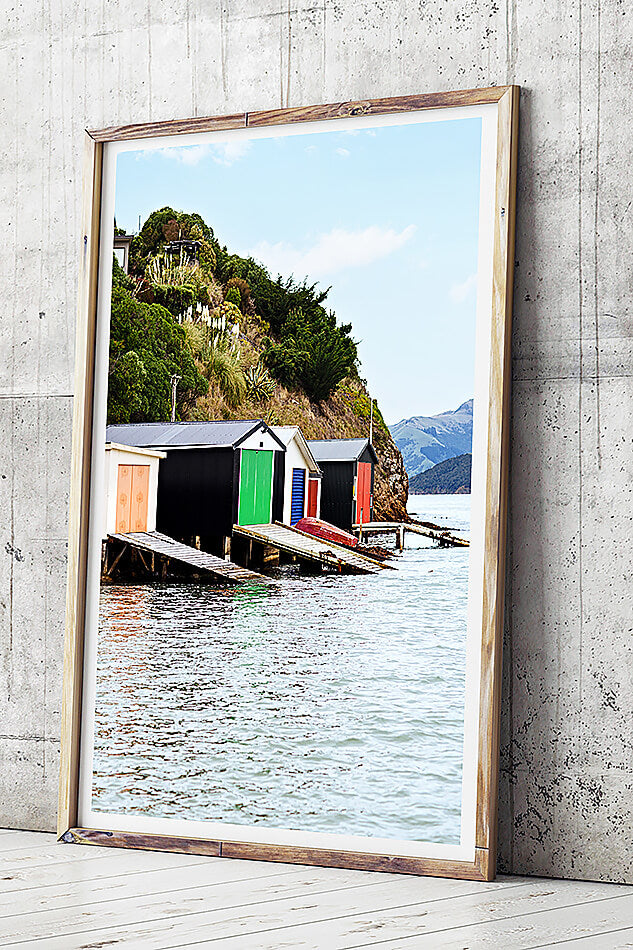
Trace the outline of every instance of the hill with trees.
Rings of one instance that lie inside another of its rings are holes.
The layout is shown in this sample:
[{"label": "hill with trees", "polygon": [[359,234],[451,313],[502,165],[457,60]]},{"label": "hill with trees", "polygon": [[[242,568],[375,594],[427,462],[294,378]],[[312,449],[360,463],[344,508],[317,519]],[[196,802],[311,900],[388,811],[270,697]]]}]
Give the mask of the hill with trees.
[{"label": "hill with trees", "polygon": [[414,476],[410,481],[409,487],[412,494],[466,494],[471,492],[471,470],[472,454],[464,454],[441,462],[429,469]]},{"label": "hill with trees", "polygon": [[[167,206],[152,213],[132,242],[128,276],[114,260],[108,402],[108,422],[160,421],[169,418],[171,407],[171,376],[179,376],[175,416],[182,420],[261,418],[270,424],[299,425],[307,439],[368,437],[371,399],[361,374],[351,324],[340,324],[331,310],[326,309],[328,289],[272,274],[254,259],[231,254],[199,215],[179,212]],[[375,402],[373,444],[379,459],[375,481],[374,505],[377,518],[405,519],[408,481],[401,455]]]}]

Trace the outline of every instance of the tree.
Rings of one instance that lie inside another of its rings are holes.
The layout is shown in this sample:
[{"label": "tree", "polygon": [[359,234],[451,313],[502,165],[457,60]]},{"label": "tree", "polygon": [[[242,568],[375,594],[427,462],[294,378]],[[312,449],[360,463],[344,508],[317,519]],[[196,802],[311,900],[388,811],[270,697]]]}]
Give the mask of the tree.
[{"label": "tree", "polygon": [[338,326],[334,314],[320,309],[308,315],[301,310],[293,310],[284,324],[279,342],[267,341],[264,353],[264,360],[274,376],[284,385],[291,388],[301,386],[312,401],[320,402],[328,398],[342,379],[354,372],[357,361],[357,348],[350,336],[351,325]]},{"label": "tree", "polygon": [[170,379],[173,374],[180,376],[177,393],[177,415],[180,416],[195,404],[195,400],[208,391],[208,384],[197,369],[192,355],[187,345],[185,331],[161,305],[143,303],[133,297],[116,279],[112,291],[107,422],[116,423],[161,421],[170,419],[171,403],[171,386]]},{"label": "tree", "polygon": [[330,287],[324,290],[318,289],[317,284],[298,283],[291,277],[284,280],[280,275],[273,281],[267,269],[252,258],[243,258],[238,255],[228,253],[227,248],[216,244],[216,278],[230,286],[247,284],[252,301],[259,316],[269,324],[274,333],[280,333],[286,321],[294,310],[301,310],[307,315],[326,314],[322,304],[326,300]]},{"label": "tree", "polygon": [[151,213],[145,222],[139,234],[134,237],[130,250],[130,270],[139,276],[143,275],[148,258],[155,255],[161,251],[164,244],[177,237],[190,238],[192,229],[196,228],[196,234],[201,234],[201,240],[211,242],[213,238],[213,232],[198,213],[175,212],[171,207],[164,207]]}]

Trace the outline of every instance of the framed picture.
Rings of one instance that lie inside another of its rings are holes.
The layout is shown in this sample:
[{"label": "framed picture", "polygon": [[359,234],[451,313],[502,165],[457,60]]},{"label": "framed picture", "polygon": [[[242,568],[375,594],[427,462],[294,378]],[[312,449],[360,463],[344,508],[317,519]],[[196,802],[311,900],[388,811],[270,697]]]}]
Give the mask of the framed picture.
[{"label": "framed picture", "polygon": [[86,134],[72,475],[59,826],[61,841],[488,880],[494,877],[501,642],[502,637],[518,87],[498,87],[103,129]]}]

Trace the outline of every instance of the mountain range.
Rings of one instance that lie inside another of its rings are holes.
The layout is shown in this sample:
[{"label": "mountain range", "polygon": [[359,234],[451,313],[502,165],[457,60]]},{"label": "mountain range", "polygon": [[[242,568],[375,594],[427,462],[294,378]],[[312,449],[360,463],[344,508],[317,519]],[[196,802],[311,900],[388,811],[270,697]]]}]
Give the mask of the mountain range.
[{"label": "mountain range", "polygon": [[412,478],[409,483],[409,490],[411,494],[469,494],[471,490],[471,464],[472,456],[468,453],[441,462],[424,472],[419,473]]},{"label": "mountain range", "polygon": [[456,409],[431,416],[416,416],[402,420],[389,428],[395,442],[402,454],[406,471],[410,478],[431,468],[442,461],[472,452],[473,400],[469,399]]}]

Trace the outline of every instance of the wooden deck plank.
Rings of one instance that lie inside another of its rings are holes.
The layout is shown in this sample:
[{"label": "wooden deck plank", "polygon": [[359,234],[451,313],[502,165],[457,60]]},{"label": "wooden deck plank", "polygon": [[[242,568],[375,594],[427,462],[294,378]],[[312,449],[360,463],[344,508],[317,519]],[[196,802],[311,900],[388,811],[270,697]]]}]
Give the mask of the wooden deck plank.
[{"label": "wooden deck plank", "polygon": [[19,850],[25,848],[25,836],[28,836],[28,844],[33,847],[39,846],[50,847],[55,841],[55,837],[52,833],[44,832],[6,831],[0,838],[0,855],[10,850]]},{"label": "wooden deck plank", "polygon": [[[183,855],[184,862],[176,864],[170,860],[171,855],[160,852],[135,852],[132,861],[123,861],[119,852],[110,852],[109,856],[93,855],[91,860],[75,861],[70,855],[67,860],[53,864],[49,863],[42,865],[3,869],[0,881],[0,908],[8,901],[12,901],[18,892],[30,890],[63,888],[68,883],[74,884],[89,881],[95,884],[102,879],[112,879],[120,876],[133,878],[137,875],[151,874],[158,870],[169,869],[172,874],[177,875],[182,869],[200,866],[207,859],[193,855]],[[141,859],[143,854],[149,855],[148,859]]]},{"label": "wooden deck plank", "polygon": [[258,541],[302,558],[336,569],[349,569],[361,573],[378,573],[385,569],[385,565],[361,554],[355,554],[353,549],[320,539],[291,527],[277,523],[243,526],[234,525],[233,534]]},{"label": "wooden deck plank", "polygon": [[585,937],[575,938],[553,943],[541,944],[529,950],[542,950],[546,947],[554,947],[558,950],[631,950],[633,946],[633,928],[625,927]]},{"label": "wooden deck plank", "polygon": [[[254,877],[248,861],[230,862],[211,859],[202,865],[175,870],[170,868],[144,873],[142,877],[127,874],[97,882],[87,879],[70,882],[64,887],[57,886],[53,889],[46,886],[7,896],[0,906],[0,946],[17,931],[22,938],[33,938],[41,934],[43,927],[48,927],[51,935],[58,934],[67,926],[77,930],[86,922],[96,920],[103,902],[120,913],[129,906],[132,923],[138,920],[136,907],[141,900],[150,908],[155,908],[167,901],[178,901],[197,910],[204,904],[205,908],[226,908],[326,892],[352,887],[368,886],[361,872],[347,871],[329,878],[310,869],[266,864]],[[371,886],[393,882],[380,880],[381,874]]]},{"label": "wooden deck plank", "polygon": [[[79,950],[91,942],[108,942],[108,946],[132,944],[140,950],[154,950],[191,945],[256,950],[277,950],[281,947],[291,947],[295,950],[313,950],[317,947],[339,950],[373,946],[461,949],[465,947],[489,948],[512,946],[514,950],[529,950],[544,932],[550,940],[568,934],[587,935],[592,927],[604,930],[633,923],[633,902],[628,895],[614,898],[596,896],[609,885],[580,885],[576,882],[555,882],[560,886],[536,888],[531,884],[514,886],[457,882],[471,891],[461,896],[447,892],[433,900],[416,900],[410,891],[416,880],[408,879],[403,889],[401,880],[391,886],[368,886],[268,901],[219,910],[201,909],[205,898],[200,898],[198,912],[178,901],[168,906],[159,918],[148,918],[146,902],[141,898],[136,903],[136,922],[122,922],[117,904],[107,906],[108,925],[104,926],[103,906],[88,930],[47,937],[48,950]],[[80,926],[87,927],[85,915]],[[584,914],[579,924],[578,910]]]},{"label": "wooden deck plank", "polygon": [[[36,900],[35,894],[42,896],[54,893],[68,885],[80,885],[89,881],[94,890],[99,889],[99,880],[104,880],[106,887],[116,886],[116,881],[130,879],[136,888],[135,893],[152,892],[154,888],[153,873],[168,870],[174,882],[183,874],[201,875],[202,880],[209,873],[217,874],[220,882],[233,880],[233,874],[244,880],[281,874],[292,874],[298,870],[297,866],[238,860],[229,862],[223,859],[187,854],[91,847],[87,850],[79,846],[56,843],[55,835],[49,834],[50,844],[45,856],[45,863],[32,866],[22,857],[19,867],[2,869],[0,880],[0,908],[19,899],[19,891],[31,891],[31,900]],[[51,863],[51,849],[55,854],[67,859]],[[32,847],[33,856],[37,858],[36,847]]]},{"label": "wooden deck plank", "polygon": [[210,573],[224,582],[235,583],[242,583],[256,581],[271,582],[260,574],[244,568],[230,561],[226,561],[216,556],[181,543],[159,532],[153,532],[134,532],[123,534],[110,534],[109,538],[155,554],[163,555],[203,571]]},{"label": "wooden deck plank", "polygon": [[[543,950],[550,947],[567,947],[582,950],[587,947],[615,950],[619,947],[632,947],[623,934],[633,933],[633,897],[625,896],[617,898],[605,898],[589,902],[575,901],[562,907],[513,915],[505,919],[487,921],[424,934],[410,934],[399,939],[388,939],[377,943],[381,950],[436,950],[441,946],[442,950],[464,950],[471,947],[480,950],[496,950],[508,948],[515,950]],[[343,946],[348,950],[375,945],[375,943],[359,942],[328,943],[328,950],[335,950]],[[249,950],[262,950],[269,944],[249,944]],[[300,950],[310,945],[298,942],[292,946]],[[554,881],[554,886],[564,882]],[[590,938],[597,942],[588,944]]]},{"label": "wooden deck plank", "polygon": [[4,948],[63,950],[85,950],[89,947],[181,948],[247,950],[353,950],[372,946],[382,950],[492,948],[527,950],[549,947],[579,950],[616,950],[633,946],[633,888],[620,885],[508,877],[489,883],[429,878],[403,878],[393,875],[153,852],[92,848],[55,844],[53,835],[11,831],[0,840],[0,886],[0,942]]},{"label": "wooden deck plank", "polygon": [[[0,894],[7,885],[9,878],[19,880],[20,875],[29,875],[37,869],[43,869],[51,874],[56,866],[67,868],[85,864],[91,861],[106,861],[109,856],[120,861],[122,852],[99,846],[84,847],[67,845],[57,842],[55,835],[49,834],[50,845],[25,845],[21,848],[14,848],[3,850],[0,843]],[[169,866],[163,859],[168,856],[164,852],[130,851],[130,861],[142,866]],[[173,854],[174,867],[203,863],[206,858],[202,856],[187,854]]]},{"label": "wooden deck plank", "polygon": [[[216,940],[236,940],[235,946],[248,935],[248,947],[277,947],[280,935],[290,921],[293,928],[316,924],[325,937],[328,948],[337,930],[354,934],[358,920],[368,915],[398,916],[404,904],[409,915],[419,906],[427,907],[436,900],[446,904],[449,894],[457,900],[470,897],[480,901],[484,892],[516,889],[504,884],[453,881],[431,878],[393,878],[387,881],[373,882],[367,872],[346,872],[359,874],[364,882],[335,888],[306,868],[304,880],[250,882],[250,886],[236,889],[235,885],[198,888],[167,895],[139,895],[132,899],[107,902],[107,915],[102,903],[91,903],[75,909],[24,915],[6,922],[7,927],[1,931],[4,948],[31,938],[36,934],[46,937],[49,950],[78,950],[86,943],[86,933],[93,941],[115,946],[128,940],[141,950],[160,950],[167,946],[187,946],[189,942],[207,938],[211,932]],[[377,929],[384,933],[384,923]],[[314,947],[322,944],[305,944]]]}]

